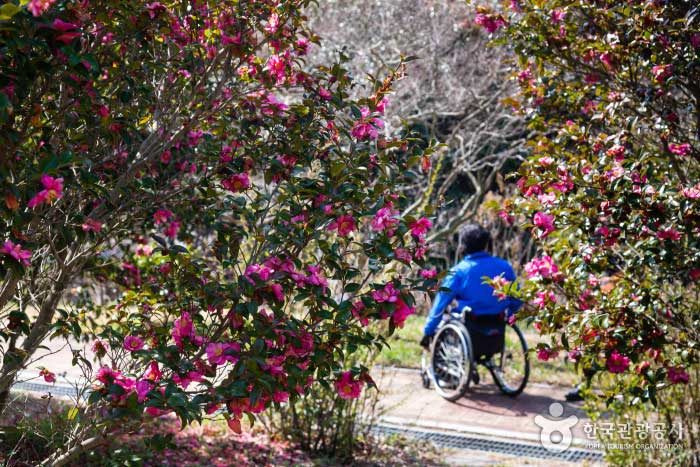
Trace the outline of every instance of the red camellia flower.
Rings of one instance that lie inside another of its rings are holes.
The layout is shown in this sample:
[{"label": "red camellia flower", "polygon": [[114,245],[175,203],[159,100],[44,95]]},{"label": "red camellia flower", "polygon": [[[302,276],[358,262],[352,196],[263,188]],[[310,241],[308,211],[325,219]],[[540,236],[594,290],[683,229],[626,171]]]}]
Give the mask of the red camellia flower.
[{"label": "red camellia flower", "polygon": [[538,350],[538,354],[537,355],[539,360],[543,361],[547,361],[558,356],[558,351],[555,351],[550,348],[546,347],[545,347]]},{"label": "red camellia flower", "polygon": [[50,383],[54,383],[56,380],[56,375],[52,372],[45,368],[42,368],[39,375],[43,377],[45,382]]}]

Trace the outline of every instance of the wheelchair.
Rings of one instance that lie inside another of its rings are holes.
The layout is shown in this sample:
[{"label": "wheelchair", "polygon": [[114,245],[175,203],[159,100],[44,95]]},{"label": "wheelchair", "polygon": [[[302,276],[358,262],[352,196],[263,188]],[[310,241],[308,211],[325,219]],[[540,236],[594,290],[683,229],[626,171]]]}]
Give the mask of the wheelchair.
[{"label": "wheelchair", "polygon": [[450,401],[455,401],[462,397],[469,390],[470,382],[479,383],[478,365],[487,368],[502,394],[515,398],[523,391],[529,378],[530,368],[527,343],[520,329],[514,324],[508,324],[507,319],[501,319],[497,326],[491,326],[490,335],[481,334],[477,318],[470,315],[471,310],[466,306],[462,311],[454,309],[446,312],[430,346],[429,351],[423,351],[421,377],[424,388],[433,386],[440,396]]}]

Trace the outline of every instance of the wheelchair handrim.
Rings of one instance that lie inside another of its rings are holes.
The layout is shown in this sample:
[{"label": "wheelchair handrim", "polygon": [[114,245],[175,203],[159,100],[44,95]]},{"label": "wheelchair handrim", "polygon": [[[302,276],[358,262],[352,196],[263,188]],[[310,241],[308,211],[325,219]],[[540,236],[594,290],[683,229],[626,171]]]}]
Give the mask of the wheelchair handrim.
[{"label": "wheelchair handrim", "polygon": [[454,326],[446,325],[436,337],[431,358],[430,375],[436,390],[442,397],[452,397],[459,393],[463,392],[465,383],[468,383],[469,374],[472,364],[468,340],[464,333]]}]

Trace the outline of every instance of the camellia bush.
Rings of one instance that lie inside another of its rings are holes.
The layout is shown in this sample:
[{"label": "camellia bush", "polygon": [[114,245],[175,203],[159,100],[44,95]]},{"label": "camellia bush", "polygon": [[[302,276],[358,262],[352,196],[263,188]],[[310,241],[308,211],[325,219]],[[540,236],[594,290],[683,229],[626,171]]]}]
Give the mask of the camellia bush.
[{"label": "camellia bush", "polygon": [[[398,274],[405,266],[422,264],[429,220],[400,216],[407,202],[394,188],[418,175],[410,168],[432,150],[383,135],[383,115],[393,81],[403,78],[403,62],[385,80],[373,82],[367,98],[348,100],[353,83],[340,62],[309,71],[303,58],[319,39],[306,27],[303,9],[309,1],[183,1],[139,2],[21,0],[0,6],[0,220],[2,227],[0,258],[0,310],[3,365],[0,375],[0,407],[6,406],[10,387],[48,336],[58,336],[70,342],[95,336],[91,356],[75,349],[74,360],[94,381],[88,402],[105,423],[173,412],[186,424],[221,411],[237,433],[242,419],[303,394],[314,381],[336,388],[343,397],[357,397],[362,388],[373,383],[364,367],[344,367],[345,353],[384,342],[362,325],[371,320],[386,320],[391,332],[414,311],[411,291],[434,286],[434,279],[420,282]],[[56,379],[49,367],[41,371],[47,382]]]},{"label": "camellia bush", "polygon": [[605,386],[609,404],[621,397],[628,403],[656,402],[662,391],[674,385],[687,385],[691,369],[698,366],[700,251],[700,183],[700,5],[693,1],[511,1],[498,10],[481,7],[475,21],[498,37],[498,41],[513,47],[520,60],[512,78],[520,84],[520,94],[506,101],[528,118],[530,127],[540,135],[531,140],[531,156],[521,169],[518,185],[522,193],[513,211],[526,215],[533,233],[540,241],[542,254],[524,267],[528,279],[520,291],[535,307],[535,323],[542,333],[553,335],[551,345],[540,345],[539,355],[544,361],[558,352],[567,352],[589,378],[607,373],[615,384]]}]

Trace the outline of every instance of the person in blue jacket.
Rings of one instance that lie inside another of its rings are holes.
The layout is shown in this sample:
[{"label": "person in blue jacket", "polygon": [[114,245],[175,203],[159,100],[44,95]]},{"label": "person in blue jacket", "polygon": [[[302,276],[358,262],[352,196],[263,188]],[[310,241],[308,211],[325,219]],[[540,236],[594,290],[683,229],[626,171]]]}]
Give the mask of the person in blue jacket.
[{"label": "person in blue jacket", "polygon": [[494,290],[491,285],[484,283],[484,277],[495,278],[502,275],[507,281],[514,281],[516,277],[512,268],[508,261],[491,255],[486,251],[491,241],[491,234],[478,224],[466,225],[461,232],[461,242],[465,256],[458,264],[453,267],[443,281],[439,292],[435,298],[424,329],[424,335],[420,345],[427,348],[441,321],[443,312],[456,299],[458,309],[462,310],[468,307],[471,311],[465,318],[467,327],[472,334],[474,328],[470,324],[477,322],[487,324],[478,328],[481,333],[498,332],[497,328],[503,326],[507,317],[516,312],[521,305],[521,301],[511,297],[501,299],[493,294]]}]

